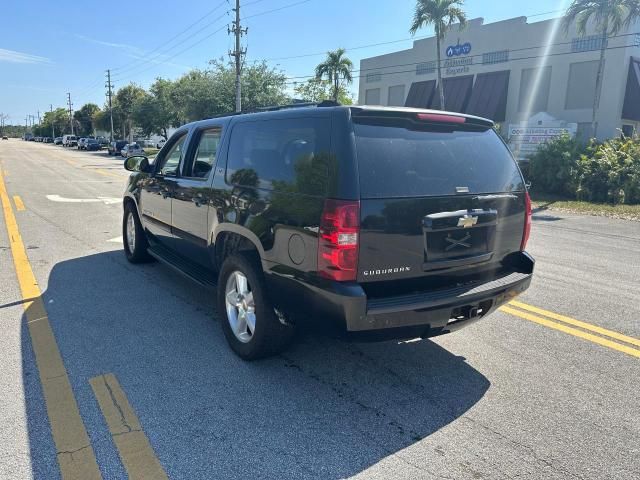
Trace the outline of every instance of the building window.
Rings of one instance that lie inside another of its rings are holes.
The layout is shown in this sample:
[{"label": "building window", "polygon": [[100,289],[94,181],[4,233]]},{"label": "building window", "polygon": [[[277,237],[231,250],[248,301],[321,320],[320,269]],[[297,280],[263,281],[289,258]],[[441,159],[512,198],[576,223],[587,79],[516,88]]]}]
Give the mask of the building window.
[{"label": "building window", "polygon": [[633,138],[634,136],[635,130],[633,125],[628,124],[624,124],[622,127],[622,135],[626,138]]},{"label": "building window", "polygon": [[[572,39],[571,49],[572,53],[587,52],[601,49],[603,44],[603,39],[601,35],[592,35],[588,36],[580,37]],[[606,45],[606,39],[605,41],[605,47]]]},{"label": "building window", "polygon": [[519,95],[518,112],[525,112],[530,116],[540,112],[547,112],[548,101],[551,79],[551,66],[522,69]]},{"label": "building window", "polygon": [[367,84],[368,83],[372,83],[381,81],[381,73],[369,73],[371,74],[367,74],[365,78]]},{"label": "building window", "polygon": [[377,89],[370,89],[366,90],[365,95],[365,105],[381,105],[380,98],[380,92],[381,92],[380,88],[375,88]]},{"label": "building window", "polygon": [[483,53],[482,58],[482,64],[494,64],[508,62],[509,60],[509,50],[503,50],[501,51],[497,51],[493,52]]},{"label": "building window", "polygon": [[387,102],[389,106],[404,106],[405,98],[405,85],[398,85],[389,87],[388,94],[388,102]]},{"label": "building window", "polygon": [[587,109],[592,108],[596,91],[597,76],[599,61],[588,61],[588,62],[571,63],[568,82],[565,107],[567,110],[576,109]]},{"label": "building window", "polygon": [[416,75],[422,75],[431,74],[435,73],[436,69],[436,63],[438,62],[432,61],[428,62],[417,63],[416,67]]},{"label": "building window", "polygon": [[640,47],[640,34],[635,34],[634,39],[634,46],[636,47]]},{"label": "building window", "polygon": [[586,144],[592,137],[592,122],[579,122],[577,128],[577,132],[576,137],[582,144]]}]

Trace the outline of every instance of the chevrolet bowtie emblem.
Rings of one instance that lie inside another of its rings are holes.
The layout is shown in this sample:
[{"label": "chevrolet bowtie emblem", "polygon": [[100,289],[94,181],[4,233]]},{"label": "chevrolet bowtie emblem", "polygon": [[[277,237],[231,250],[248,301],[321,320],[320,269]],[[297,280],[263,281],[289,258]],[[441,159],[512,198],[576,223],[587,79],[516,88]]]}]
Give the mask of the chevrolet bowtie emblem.
[{"label": "chevrolet bowtie emblem", "polygon": [[469,228],[477,224],[478,218],[470,215],[464,215],[463,217],[459,218],[457,226],[465,228]]}]

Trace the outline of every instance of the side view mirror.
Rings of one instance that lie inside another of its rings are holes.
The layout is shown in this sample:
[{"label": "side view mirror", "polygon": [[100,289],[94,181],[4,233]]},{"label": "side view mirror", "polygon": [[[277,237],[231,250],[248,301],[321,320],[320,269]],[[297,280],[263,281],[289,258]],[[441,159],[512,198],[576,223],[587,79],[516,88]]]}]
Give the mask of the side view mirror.
[{"label": "side view mirror", "polygon": [[146,173],[150,171],[150,166],[148,158],[146,156],[138,155],[129,157],[124,161],[124,168],[129,171]]}]

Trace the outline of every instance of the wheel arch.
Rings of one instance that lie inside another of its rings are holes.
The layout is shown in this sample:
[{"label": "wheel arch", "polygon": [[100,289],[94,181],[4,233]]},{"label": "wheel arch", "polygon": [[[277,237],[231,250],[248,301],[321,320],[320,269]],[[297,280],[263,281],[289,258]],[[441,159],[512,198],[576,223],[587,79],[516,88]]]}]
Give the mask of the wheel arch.
[{"label": "wheel arch", "polygon": [[224,225],[214,230],[212,235],[211,250],[212,260],[216,269],[220,268],[225,258],[234,253],[239,252],[252,252],[257,255],[262,264],[263,270],[265,269],[264,258],[264,250],[259,239],[254,233],[247,229],[237,225]]}]

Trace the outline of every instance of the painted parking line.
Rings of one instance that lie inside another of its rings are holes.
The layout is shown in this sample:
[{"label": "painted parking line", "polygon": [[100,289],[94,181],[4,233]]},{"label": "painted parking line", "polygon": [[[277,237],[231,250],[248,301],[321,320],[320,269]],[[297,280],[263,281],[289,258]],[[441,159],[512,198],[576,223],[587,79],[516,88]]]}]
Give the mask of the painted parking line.
[{"label": "painted parking line", "polygon": [[35,356],[52,434],[56,449],[58,463],[63,480],[78,479],[102,479],[101,474],[72,390],[66,369],[49,322],[40,289],[28,259],[2,175],[0,173],[0,196],[15,269],[21,291],[27,324]]},{"label": "painted parking line", "polygon": [[130,479],[149,479],[160,480],[168,478],[146,436],[139,421],[124,392],[115,376],[110,373],[95,377],[89,380],[103,415],[118,451],[122,462]]},{"label": "painted parking line", "polygon": [[16,195],[14,195],[13,198],[15,206],[17,211],[24,211],[27,209],[26,208],[20,196]]},{"label": "painted parking line", "polygon": [[[563,323],[531,313],[525,310],[521,310],[512,306],[513,302],[500,308],[501,311],[538,324],[591,342],[629,355],[640,359],[640,350],[629,345],[606,338],[582,329],[573,327]],[[593,332],[595,328],[601,328],[584,322],[579,322],[592,328],[588,329]],[[617,333],[609,330],[606,332]],[[631,337],[624,337],[635,340]]]}]

